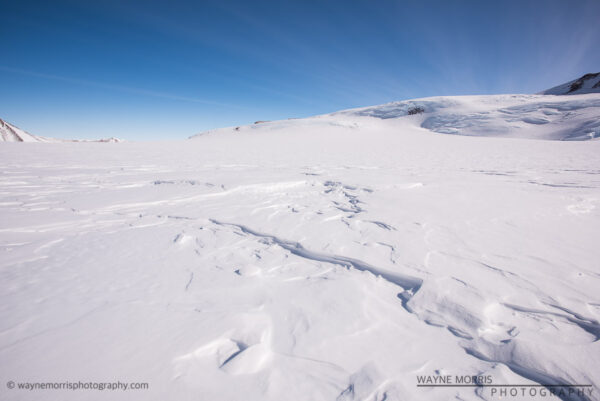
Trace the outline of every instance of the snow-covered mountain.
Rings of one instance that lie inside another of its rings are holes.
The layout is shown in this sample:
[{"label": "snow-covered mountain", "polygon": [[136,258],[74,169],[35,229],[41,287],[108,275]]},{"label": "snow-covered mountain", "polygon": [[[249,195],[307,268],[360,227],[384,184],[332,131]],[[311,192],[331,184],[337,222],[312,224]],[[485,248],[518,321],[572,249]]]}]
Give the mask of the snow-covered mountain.
[{"label": "snow-covered mountain", "polygon": [[345,126],[360,130],[370,126],[383,124],[396,129],[399,135],[408,130],[441,134],[450,134],[472,136],[538,139],[553,140],[588,140],[600,137],[600,94],[588,94],[579,96],[519,95],[457,96],[435,97],[395,102],[376,106],[352,109],[309,118],[267,122],[245,126],[224,128],[199,134],[191,138],[199,137],[209,134],[228,132],[240,133],[278,130],[285,131],[292,129],[324,129],[330,126]]},{"label": "snow-covered mountain", "polygon": [[0,120],[0,142],[38,142],[51,143],[74,142],[95,142],[112,143],[123,142],[120,139],[113,137],[96,140],[80,140],[60,139],[44,137],[31,134],[1,119]]},{"label": "snow-covered mountain", "polygon": [[0,141],[3,142],[59,142],[59,140],[32,135],[25,131],[1,119],[0,120]]},{"label": "snow-covered mountain", "polygon": [[588,73],[574,80],[541,92],[540,94],[553,95],[572,95],[592,93],[600,93],[600,72],[595,73]]}]

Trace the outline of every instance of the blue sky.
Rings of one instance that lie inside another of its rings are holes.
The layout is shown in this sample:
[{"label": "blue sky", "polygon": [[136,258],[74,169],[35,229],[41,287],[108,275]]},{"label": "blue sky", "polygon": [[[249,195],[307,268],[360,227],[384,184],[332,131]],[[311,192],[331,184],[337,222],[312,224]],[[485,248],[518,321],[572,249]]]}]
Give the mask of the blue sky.
[{"label": "blue sky", "polygon": [[131,140],[183,138],[211,128],[247,124],[254,121],[301,117],[410,98],[445,95],[512,93],[533,93],[600,69],[600,23],[600,1],[432,1],[323,0],[283,1],[152,1],[104,0],[0,1],[0,49],[0,117],[34,134],[62,138],[93,138],[115,136]]}]

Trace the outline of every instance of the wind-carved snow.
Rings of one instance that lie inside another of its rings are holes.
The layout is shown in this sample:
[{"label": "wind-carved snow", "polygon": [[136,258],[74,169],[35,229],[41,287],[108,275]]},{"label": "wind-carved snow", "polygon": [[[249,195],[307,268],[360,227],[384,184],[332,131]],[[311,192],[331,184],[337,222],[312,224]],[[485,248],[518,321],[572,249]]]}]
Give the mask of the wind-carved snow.
[{"label": "wind-carved snow", "polygon": [[[294,400],[496,399],[489,388],[417,388],[417,375],[491,376],[493,383],[547,385],[590,384],[592,393],[561,395],[562,400],[597,400],[599,391],[600,283],[598,232],[600,225],[600,143],[512,139],[516,136],[563,139],[597,126],[598,95],[571,96],[506,96],[418,100],[363,112],[354,110],[303,120],[264,123],[206,134],[192,141],[107,145],[90,143],[22,146],[8,143],[0,145],[0,351],[2,376],[11,380],[70,381],[80,380],[150,382],[143,399]],[[440,134],[422,126],[426,121],[440,129],[456,128],[463,135],[481,128],[480,136],[503,127],[509,129],[503,139]],[[53,390],[52,396],[67,400],[81,399],[80,392]],[[22,393],[7,390],[1,398],[20,399]],[[131,393],[111,393],[111,399],[131,399]],[[408,114],[419,106],[424,112]]]},{"label": "wind-carved snow", "polygon": [[404,290],[403,294],[403,299],[408,300],[413,293],[417,291],[422,283],[421,279],[393,272],[375,267],[356,259],[335,255],[329,255],[312,251],[306,249],[299,243],[291,241],[283,240],[271,235],[256,232],[242,225],[231,223],[225,223],[214,220],[210,220],[214,223],[220,225],[227,225],[236,227],[242,231],[243,233],[266,239],[272,243],[277,245],[295,255],[314,261],[327,263],[356,269],[356,270],[369,272],[377,276],[381,277],[387,281],[400,287]]}]

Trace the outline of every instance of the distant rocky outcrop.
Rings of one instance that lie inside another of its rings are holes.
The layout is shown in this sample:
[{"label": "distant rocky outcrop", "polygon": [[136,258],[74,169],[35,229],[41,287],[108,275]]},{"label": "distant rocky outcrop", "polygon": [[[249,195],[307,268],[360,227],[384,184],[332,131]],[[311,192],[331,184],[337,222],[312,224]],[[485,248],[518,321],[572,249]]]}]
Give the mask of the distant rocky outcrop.
[{"label": "distant rocky outcrop", "polygon": [[595,73],[588,73],[574,80],[552,88],[542,92],[539,94],[552,95],[569,95],[593,93],[600,93],[600,72]]}]

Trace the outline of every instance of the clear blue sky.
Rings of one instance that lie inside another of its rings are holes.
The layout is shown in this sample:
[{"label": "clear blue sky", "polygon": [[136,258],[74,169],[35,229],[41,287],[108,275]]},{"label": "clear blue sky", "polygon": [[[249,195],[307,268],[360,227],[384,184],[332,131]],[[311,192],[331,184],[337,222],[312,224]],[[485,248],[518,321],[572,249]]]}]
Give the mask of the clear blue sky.
[{"label": "clear blue sky", "polygon": [[36,135],[67,138],[88,138],[116,136],[131,140],[183,138],[208,129],[290,117],[301,117],[410,98],[443,95],[513,93],[533,93],[578,77],[584,73],[600,71],[600,1],[559,0],[519,1],[388,1],[366,0],[230,1],[26,0],[18,1],[0,0],[0,49],[0,117]]}]

